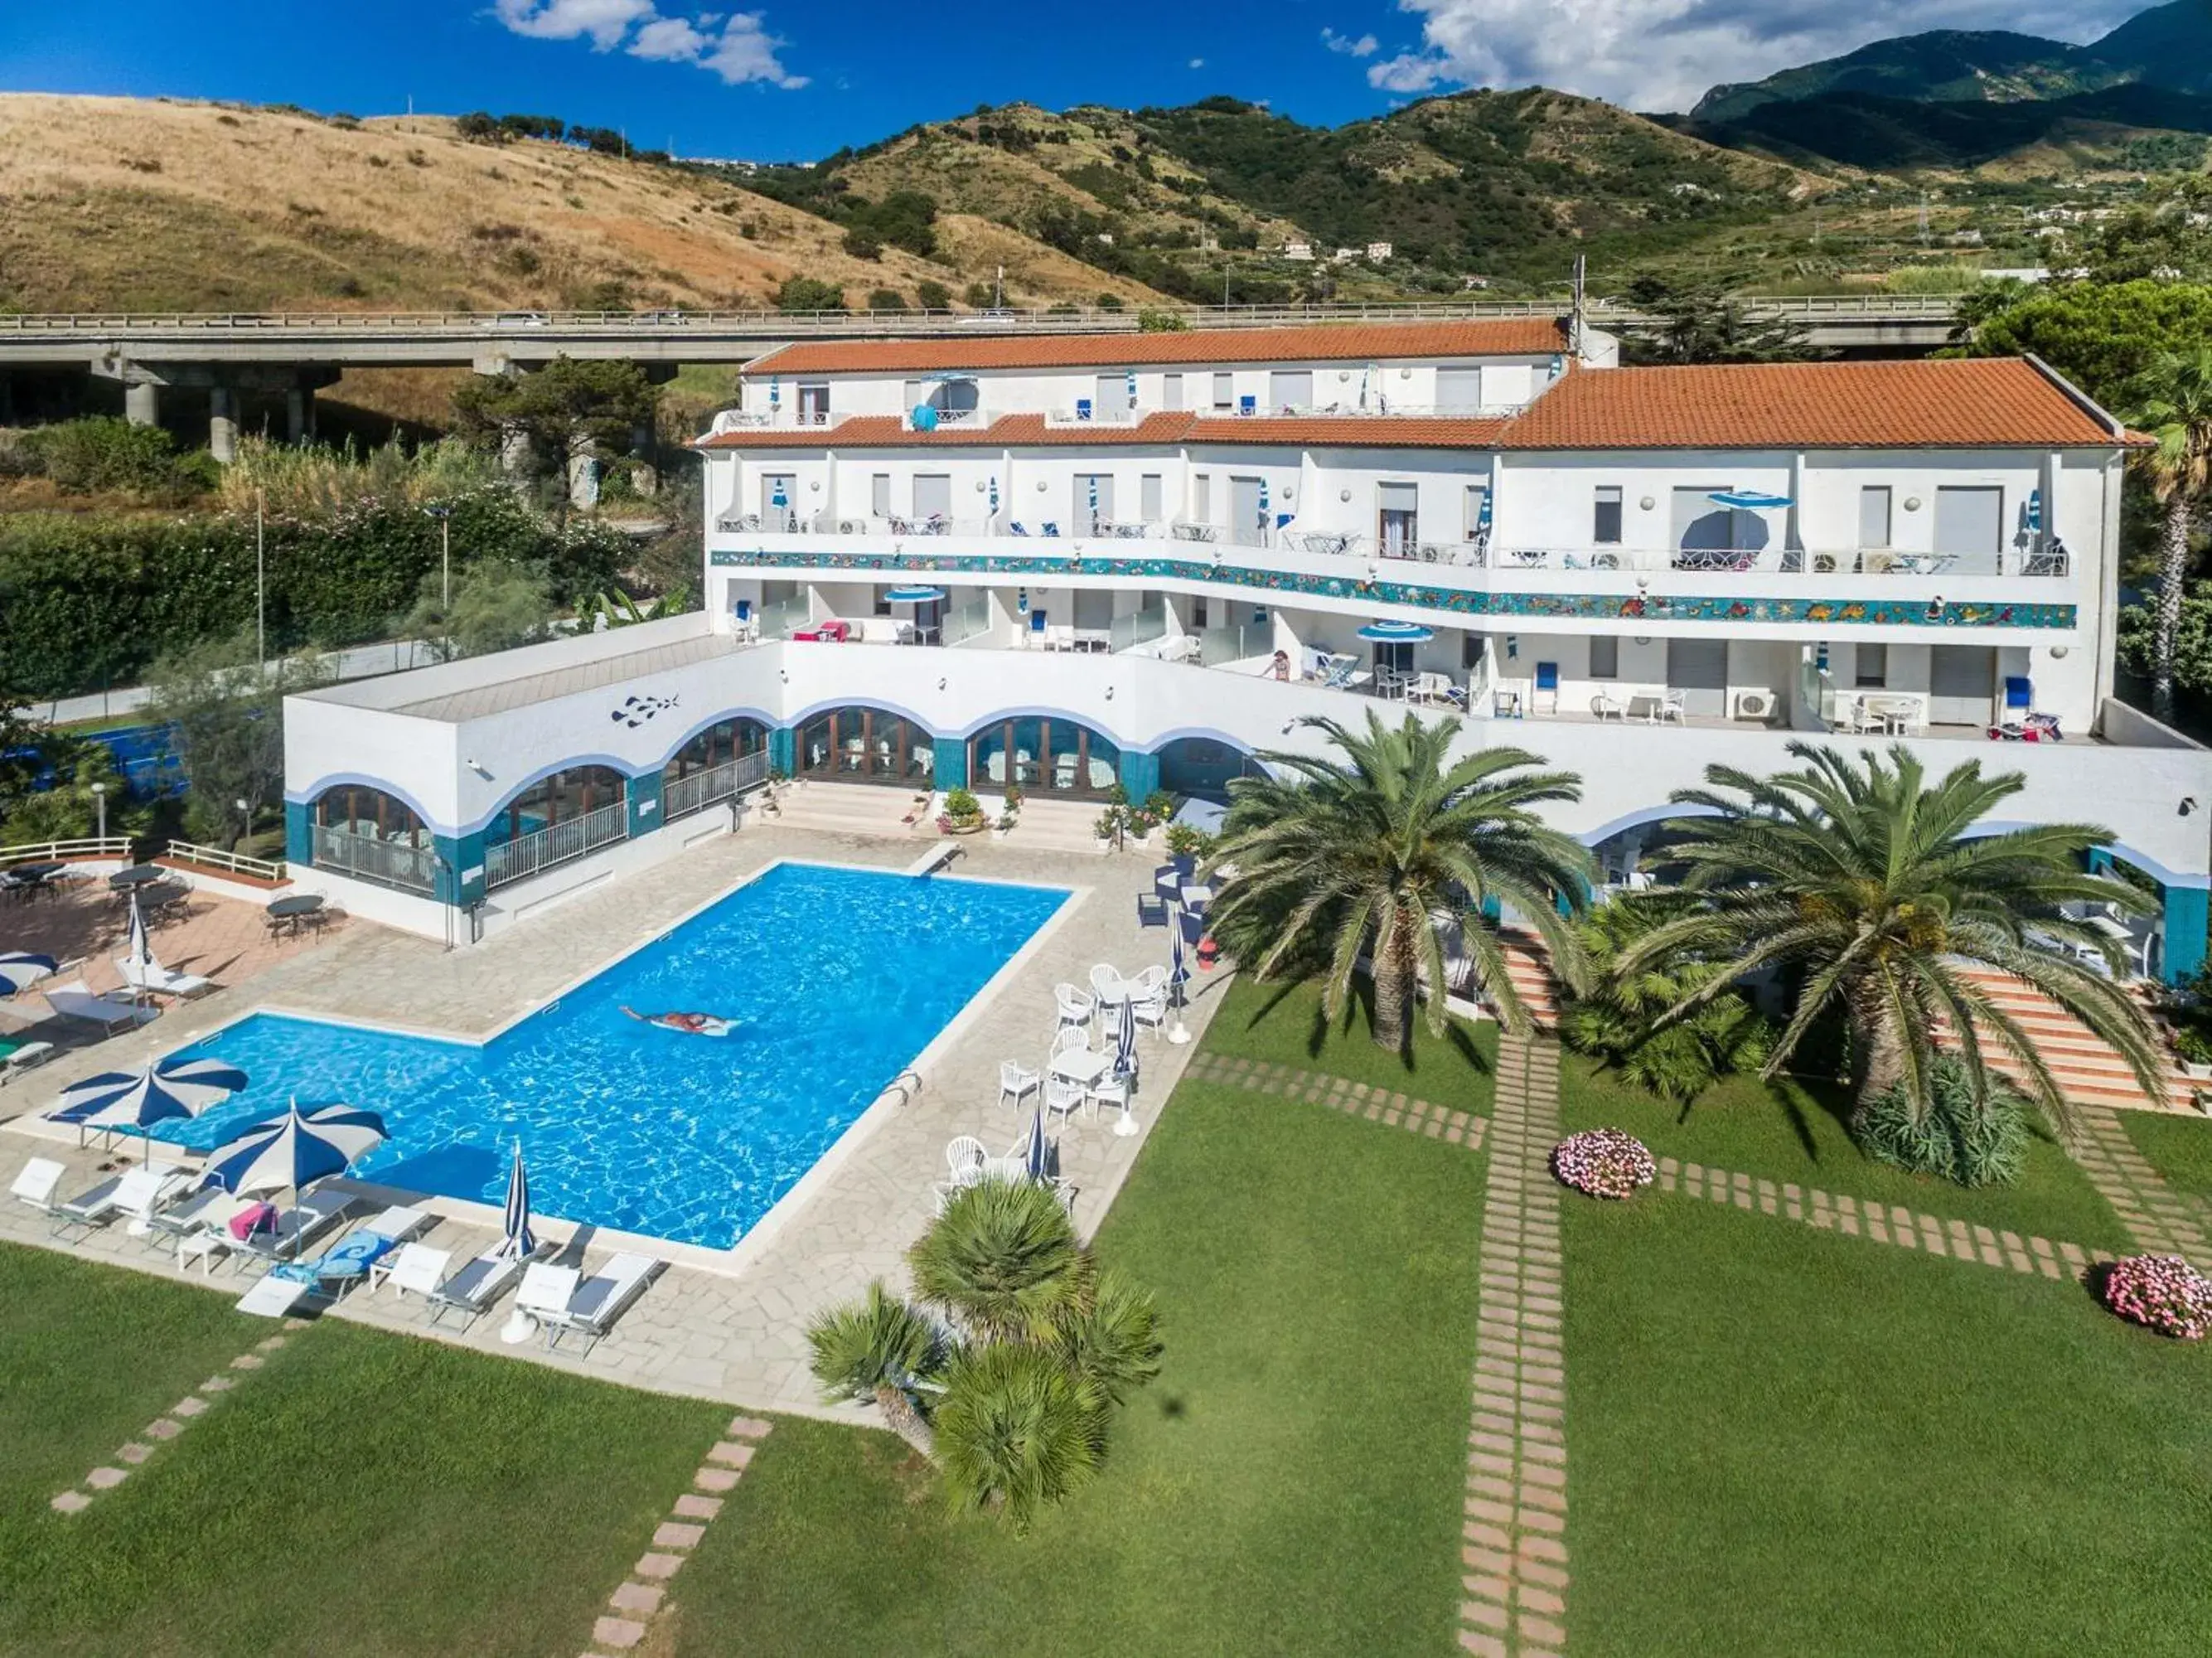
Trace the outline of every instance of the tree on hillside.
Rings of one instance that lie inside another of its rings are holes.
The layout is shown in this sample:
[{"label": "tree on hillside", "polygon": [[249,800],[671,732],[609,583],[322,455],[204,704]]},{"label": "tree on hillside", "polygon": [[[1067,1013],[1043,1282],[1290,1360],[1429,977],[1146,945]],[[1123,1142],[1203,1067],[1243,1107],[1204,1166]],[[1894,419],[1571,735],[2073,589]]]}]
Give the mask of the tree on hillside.
[{"label": "tree on hillside", "polygon": [[778,309],[787,313],[843,310],[845,307],[843,290],[836,283],[796,275],[786,279],[777,292]]},{"label": "tree on hillside", "polygon": [[1630,335],[1624,342],[1625,355],[1637,364],[1700,364],[1808,361],[1825,355],[1810,345],[1803,325],[1790,319],[1753,319],[1744,303],[1716,282],[1677,283],[1647,275],[1630,282],[1624,296],[1637,308],[1658,314],[1662,323],[1657,333]]},{"label": "tree on hillside", "polygon": [[2174,697],[2175,656],[2191,554],[2191,533],[2201,502],[2212,484],[2212,344],[2199,344],[2192,351],[2163,353],[2130,384],[2122,412],[2130,424],[2148,430],[2157,446],[2134,457],[2134,464],[2148,480],[2162,516],[2161,542],[2151,654],[2153,711],[2160,719],[2172,719]]},{"label": "tree on hillside", "polygon": [[252,637],[248,631],[231,639],[211,642],[156,662],[150,676],[152,719],[173,728],[175,746],[186,784],[186,827],[195,838],[235,849],[265,808],[281,800],[284,772],[283,699],[327,682],[328,671],[315,655],[300,655],[258,665]]},{"label": "tree on hillside", "polygon": [[1410,1040],[1413,1003],[1425,980],[1428,1028],[1443,1029],[1446,972],[1439,922],[1456,923],[1467,954],[1510,1029],[1526,1030],[1528,1020],[1513,991],[1491,909],[1507,904],[1545,941],[1555,971],[1570,984],[1581,980],[1582,948],[1569,917],[1581,911],[1588,891],[1589,856],[1571,838],[1540,821],[1536,806],[1580,798],[1580,780],[1570,773],[1537,771],[1538,756],[1504,747],[1449,758],[1462,728],[1455,718],[1426,724],[1410,715],[1393,728],[1370,710],[1362,732],[1312,716],[1301,722],[1322,734],[1339,758],[1272,751],[1257,756],[1265,773],[1231,783],[1230,810],[1212,863],[1236,869],[1209,914],[1212,930],[1261,981],[1285,973],[1322,978],[1323,1012],[1333,1021],[1343,1014],[1360,958],[1370,959],[1375,991],[1374,1041],[1398,1051]]},{"label": "tree on hillside", "polygon": [[593,450],[605,456],[631,452],[638,433],[652,434],[657,423],[659,393],[637,364],[611,361],[581,361],[560,357],[538,371],[470,378],[455,391],[453,399],[458,425],[472,441],[488,447],[502,446],[512,435],[529,440],[532,468],[538,474],[565,478],[570,460]]},{"label": "tree on hillside", "polygon": [[[1706,787],[1675,792],[1674,801],[1706,814],[1673,820],[1668,861],[1687,867],[1682,890],[1695,902],[1620,951],[1614,974],[1627,978],[1686,957],[1715,969],[1662,1015],[1662,1022],[1691,1016],[1748,975],[1778,970],[1798,980],[1796,1009],[1771,1047],[1762,1073],[1771,1078],[1785,1070],[1809,1032],[1832,1016],[1844,1021],[1862,1105],[1899,1089],[1911,1121],[1929,1118],[1939,1046],[1954,1048],[1967,1068],[1978,1106],[1990,1094],[1997,1061],[2008,1062],[2054,1122],[2068,1121],[2069,1107],[2033,1037],[1962,967],[1993,967],[2039,990],[2118,1051],[2152,1098],[2165,1090],[2158,1043],[2144,1010],[2125,991],[2125,950],[2061,906],[2113,905],[2120,913],[2142,913],[2148,901],[2127,881],[2086,872],[2088,852],[2113,844],[2110,831],[2081,823],[1992,829],[1987,821],[2025,785],[2018,772],[1985,777],[1978,761],[1966,761],[1931,784],[1917,756],[1903,744],[1853,759],[1836,748],[1797,741],[1789,749],[1804,768],[1761,778],[1730,766],[1708,766]],[[2106,971],[2094,971],[2075,952],[2097,954]]]},{"label": "tree on hillside", "polygon": [[2017,299],[1971,321],[1968,336],[1948,354],[1980,357],[2034,354],[2098,402],[2112,408],[2125,398],[2129,384],[2166,353],[2185,353],[2212,342],[2212,285],[2144,280],[2113,283],[2075,283],[2021,290]]},{"label": "tree on hillside", "polygon": [[404,637],[424,641],[440,661],[483,655],[538,641],[549,637],[555,606],[546,578],[535,569],[505,560],[486,559],[471,564],[454,579],[450,607],[443,601],[441,575],[434,571],[424,577],[417,603],[398,626]]},{"label": "tree on hillside", "polygon": [[2101,226],[2083,255],[2090,280],[2107,283],[2147,279],[2212,282],[2212,180],[2193,174],[2154,184],[2125,212]]}]

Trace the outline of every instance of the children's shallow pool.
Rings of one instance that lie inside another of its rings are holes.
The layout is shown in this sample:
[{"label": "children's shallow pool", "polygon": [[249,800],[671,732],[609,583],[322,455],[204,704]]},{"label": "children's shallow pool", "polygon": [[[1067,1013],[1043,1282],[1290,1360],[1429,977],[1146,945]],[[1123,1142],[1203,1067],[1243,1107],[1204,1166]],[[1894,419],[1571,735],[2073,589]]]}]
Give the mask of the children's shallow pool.
[{"label": "children's shallow pool", "polygon": [[[519,1136],[530,1171],[533,1208],[541,1215],[710,1247],[728,1247],[747,1232],[1049,918],[1068,895],[1064,890],[781,863],[481,1046],[267,1013],[252,1015],[185,1051],[223,1058],[247,1071],[250,1088],[196,1120],[164,1126],[163,1139],[205,1149],[287,1104],[342,1100],[380,1112],[392,1137],[352,1173],[409,1189],[497,1204],[504,1195],[507,1157]],[[629,1016],[624,1007],[643,1015],[690,1011],[731,1021],[726,1036],[684,1034]]]}]

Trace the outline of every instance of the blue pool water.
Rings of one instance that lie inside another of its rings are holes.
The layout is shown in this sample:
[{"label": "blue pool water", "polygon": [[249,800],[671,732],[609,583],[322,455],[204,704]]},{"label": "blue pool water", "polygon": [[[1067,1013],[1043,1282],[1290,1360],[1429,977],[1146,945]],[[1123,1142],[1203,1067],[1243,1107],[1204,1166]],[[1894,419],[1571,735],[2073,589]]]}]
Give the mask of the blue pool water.
[{"label": "blue pool water", "polygon": [[[530,1170],[533,1208],[543,1215],[712,1247],[728,1247],[758,1221],[1063,902],[1065,891],[782,863],[483,1046],[256,1013],[185,1051],[237,1064],[252,1079],[246,1091],[162,1137],[199,1149],[212,1147],[297,1096],[302,1104],[340,1100],[380,1113],[392,1136],[353,1173],[413,1190],[498,1204],[518,1135]],[[736,1020],[734,1033],[720,1039],[674,1033],[626,1017],[623,1004],[642,1012],[700,1011]]]}]

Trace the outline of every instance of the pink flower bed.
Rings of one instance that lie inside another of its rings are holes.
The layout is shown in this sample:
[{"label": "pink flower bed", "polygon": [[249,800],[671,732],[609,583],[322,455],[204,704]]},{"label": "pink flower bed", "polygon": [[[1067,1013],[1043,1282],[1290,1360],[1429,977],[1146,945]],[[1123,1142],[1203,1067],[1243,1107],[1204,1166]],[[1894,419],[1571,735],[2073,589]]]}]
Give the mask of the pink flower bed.
[{"label": "pink flower bed", "polygon": [[1553,1173],[1564,1183],[1592,1197],[1612,1199],[1625,1199],[1656,1179],[1656,1164],[1650,1152],[1635,1137],[1619,1129],[1600,1128],[1571,1135],[1554,1147],[1551,1160]]},{"label": "pink flower bed", "polygon": [[2116,1314],[2163,1335],[2188,1340],[2201,1339],[2212,1331],[2212,1282],[2179,1256],[2140,1255],[2119,1259],[2108,1269],[2102,1290],[2106,1305]]}]

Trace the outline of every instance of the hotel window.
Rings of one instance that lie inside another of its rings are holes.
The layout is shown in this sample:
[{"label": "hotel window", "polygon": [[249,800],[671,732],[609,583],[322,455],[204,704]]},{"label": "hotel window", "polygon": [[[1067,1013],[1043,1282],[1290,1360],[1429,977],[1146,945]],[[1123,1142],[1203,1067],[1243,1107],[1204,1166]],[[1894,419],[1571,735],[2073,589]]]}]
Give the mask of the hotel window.
[{"label": "hotel window", "polygon": [[1485,657],[1486,637],[1477,633],[1468,632],[1462,635],[1462,667],[1470,671],[1479,668],[1482,664]]},{"label": "hotel window", "polygon": [[1191,626],[1194,631],[1202,631],[1209,625],[1209,609],[1207,599],[1202,595],[1193,598],[1191,611]]},{"label": "hotel window", "polygon": [[1215,408],[1220,410],[1232,410],[1235,406],[1234,374],[1226,371],[1215,373],[1212,377],[1212,402]]},{"label": "hotel window", "polygon": [[1855,647],[1854,682],[1857,687],[1884,687],[1887,680],[1887,646],[1880,643],[1860,643]]},{"label": "hotel window", "polygon": [[830,386],[824,383],[801,383],[798,387],[798,407],[802,424],[820,424],[825,422],[830,411]]},{"label": "hotel window", "polygon": [[890,473],[873,473],[871,478],[871,515],[880,519],[888,519],[892,515],[891,496],[891,479]]},{"label": "hotel window", "polygon": [[1193,504],[1193,518],[1195,522],[1202,524],[1211,523],[1211,481],[1209,474],[1200,473],[1196,475],[1194,483]]},{"label": "hotel window", "polygon": [[1148,524],[1157,524],[1163,519],[1163,476],[1159,474],[1141,474],[1139,481],[1139,514],[1142,522]]},{"label": "hotel window", "polygon": [[1488,527],[1484,521],[1484,515],[1488,501],[1489,492],[1486,485],[1471,485],[1465,491],[1465,505],[1464,540],[1473,542],[1481,539],[1488,532]]},{"label": "hotel window", "polygon": [[1181,411],[1183,407],[1183,375],[1171,372],[1162,375],[1162,408],[1170,411]]},{"label": "hotel window", "polygon": [[1619,486],[1599,486],[1595,491],[1593,526],[1593,540],[1595,545],[1617,545],[1621,542],[1623,531],[1623,510],[1622,491]]},{"label": "hotel window", "polygon": [[1314,401],[1314,381],[1310,370],[1273,370],[1270,375],[1269,403],[1276,410],[1307,410]]},{"label": "hotel window", "polygon": [[1595,636],[1590,639],[1589,677],[1595,680],[1611,680],[1619,679],[1619,641],[1617,637],[1607,636]]},{"label": "hotel window", "polygon": [[1860,491],[1859,510],[1859,547],[1863,550],[1884,550],[1892,546],[1892,490],[1887,486],[1863,486]]}]

